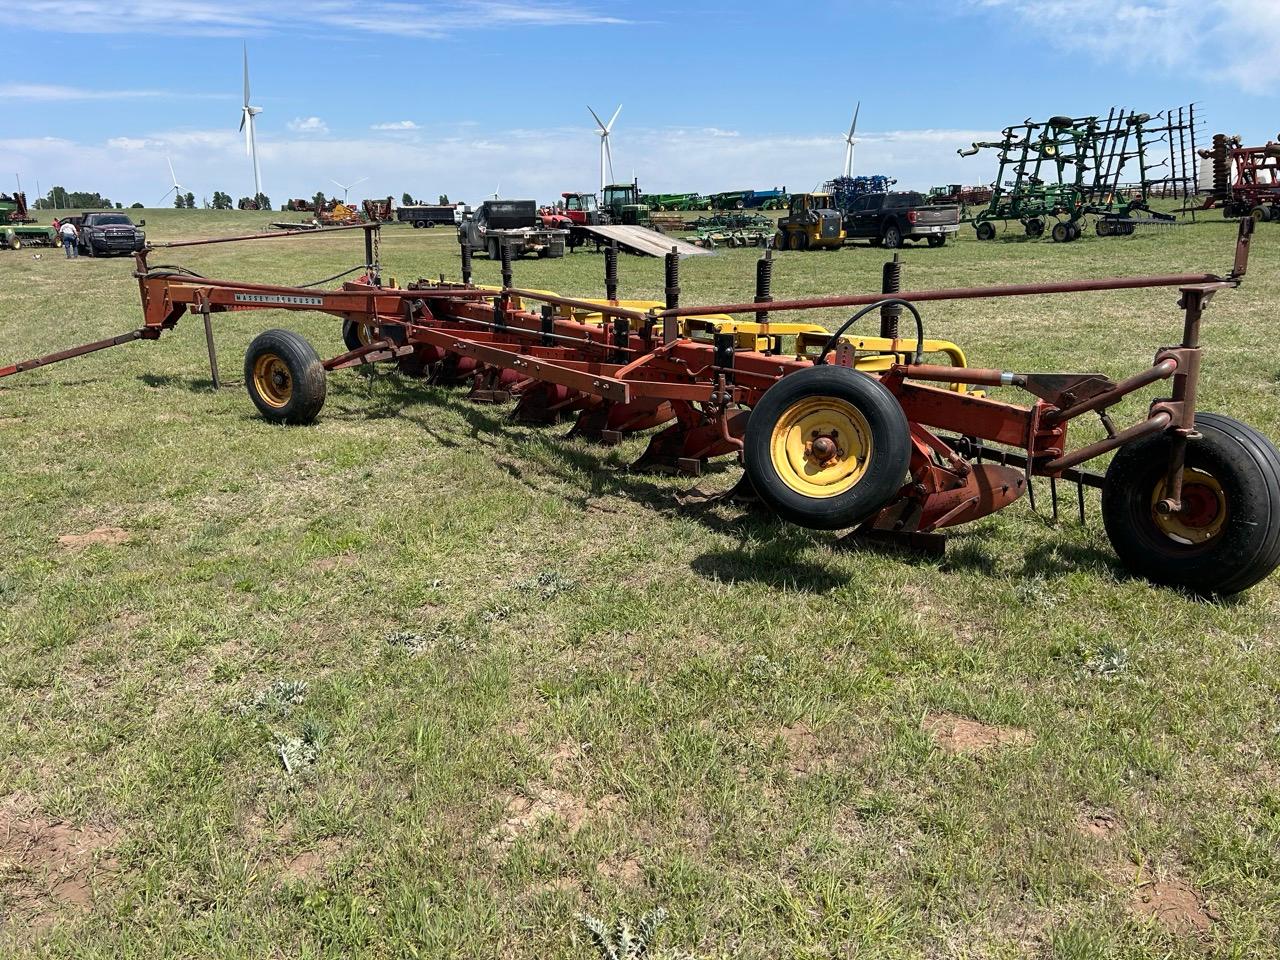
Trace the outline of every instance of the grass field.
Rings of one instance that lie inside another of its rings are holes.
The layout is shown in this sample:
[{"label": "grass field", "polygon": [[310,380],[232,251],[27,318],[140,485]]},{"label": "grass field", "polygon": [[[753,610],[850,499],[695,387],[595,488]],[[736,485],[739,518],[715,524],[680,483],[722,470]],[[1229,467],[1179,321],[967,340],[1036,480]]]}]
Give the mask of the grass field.
[{"label": "grass field", "polygon": [[[660,946],[700,958],[1272,958],[1280,932],[1280,578],[1229,601],[1205,602],[1125,576],[1106,541],[1092,494],[1089,525],[1032,514],[1025,502],[956,533],[942,561],[834,548],[834,539],[725,506],[681,508],[676,499],[693,481],[626,474],[644,439],[607,449],[506,422],[504,412],[388,373],[334,375],[321,419],[311,428],[275,428],[256,417],[240,383],[242,350],[259,330],[280,325],[305,333],[323,355],[340,352],[339,323],[319,316],[249,313],[215,317],[226,386],[212,391],[200,323],[185,319],[174,333],[0,382],[0,505],[0,955],[11,957],[594,957],[575,912],[611,919],[666,908]],[[927,334],[959,341],[976,366],[1134,373],[1181,333],[1174,290],[928,305]],[[1234,227],[1213,223],[1069,245],[1011,240],[905,251],[907,288],[1229,268]],[[127,330],[141,323],[131,260],[78,260],[0,252],[0,363]],[[1217,298],[1206,316],[1201,404],[1280,436],[1280,361],[1274,348],[1280,227],[1261,225],[1246,286]],[[152,257],[217,276],[296,284],[329,276],[362,260],[356,235],[190,249]],[[884,254],[867,248],[778,255],[775,296],[877,289]],[[684,302],[750,299],[756,252],[735,250],[683,263]],[[457,273],[451,232],[388,229],[382,261],[396,279]],[[267,214],[145,211],[151,240],[232,233],[267,223]],[[517,284],[600,296],[600,256],[517,263]],[[622,295],[662,298],[661,263],[624,256]],[[739,471],[726,462],[708,480],[726,487]],[[477,281],[496,281],[496,266],[477,260]]]}]

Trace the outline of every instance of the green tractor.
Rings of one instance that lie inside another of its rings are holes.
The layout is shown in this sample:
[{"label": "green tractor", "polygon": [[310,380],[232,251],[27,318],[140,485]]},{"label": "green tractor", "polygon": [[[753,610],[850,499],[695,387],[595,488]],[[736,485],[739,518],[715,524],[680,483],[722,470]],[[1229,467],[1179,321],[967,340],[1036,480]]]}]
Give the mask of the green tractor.
[{"label": "green tractor", "polygon": [[609,215],[611,222],[617,224],[651,226],[650,207],[641,197],[637,181],[627,184],[613,184],[604,186],[601,208]]},{"label": "green tractor", "polygon": [[58,237],[52,227],[39,225],[29,215],[24,192],[19,192],[12,195],[0,193],[0,248],[16,250],[24,246],[56,246]]}]

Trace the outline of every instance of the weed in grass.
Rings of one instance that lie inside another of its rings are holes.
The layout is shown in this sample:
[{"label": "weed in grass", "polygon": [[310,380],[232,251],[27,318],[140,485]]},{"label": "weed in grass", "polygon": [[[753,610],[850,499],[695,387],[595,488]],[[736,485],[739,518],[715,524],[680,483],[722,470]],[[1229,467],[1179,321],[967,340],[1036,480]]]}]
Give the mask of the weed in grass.
[{"label": "weed in grass", "polygon": [[306,681],[282,680],[275,680],[267,686],[256,691],[250,699],[236,705],[237,711],[242,715],[260,715],[284,718],[291,713],[293,708],[303,702],[307,689]]},{"label": "weed in grass", "polygon": [[643,915],[637,923],[627,916],[620,916],[611,927],[595,917],[584,913],[577,914],[576,918],[589,934],[601,960],[640,960],[647,957],[657,957],[652,951],[661,926],[668,919],[666,910],[660,907]]},{"label": "weed in grass", "polygon": [[305,721],[302,726],[301,736],[280,737],[273,744],[273,749],[288,774],[292,776],[308,773],[318,760],[324,738],[324,731],[312,721]]}]

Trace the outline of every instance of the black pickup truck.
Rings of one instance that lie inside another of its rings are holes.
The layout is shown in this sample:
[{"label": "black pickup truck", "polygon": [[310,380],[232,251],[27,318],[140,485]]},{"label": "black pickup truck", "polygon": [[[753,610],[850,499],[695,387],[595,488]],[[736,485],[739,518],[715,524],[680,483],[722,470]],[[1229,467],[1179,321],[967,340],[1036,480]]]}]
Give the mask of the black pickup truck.
[{"label": "black pickup truck", "polygon": [[854,198],[845,212],[844,221],[847,240],[863,239],[888,248],[899,248],[907,241],[926,240],[930,246],[940,247],[959,230],[960,211],[958,206],[929,204],[926,195],[910,190],[882,193],[867,193]]},{"label": "black pickup truck", "polygon": [[79,248],[91,257],[131,253],[142,250],[145,244],[144,221],[136,226],[126,214],[119,212],[90,212],[76,219],[79,232]]}]

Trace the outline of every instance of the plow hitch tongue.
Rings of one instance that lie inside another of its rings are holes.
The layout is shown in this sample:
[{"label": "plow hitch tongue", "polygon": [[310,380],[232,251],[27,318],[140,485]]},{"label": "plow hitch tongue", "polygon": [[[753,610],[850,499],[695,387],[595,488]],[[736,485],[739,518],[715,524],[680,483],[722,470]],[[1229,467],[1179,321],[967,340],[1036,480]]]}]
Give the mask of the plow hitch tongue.
[{"label": "plow hitch tongue", "polygon": [[[1107,534],[1125,566],[1151,580],[1206,593],[1235,593],[1264,578],[1280,563],[1280,455],[1270,441],[1243,423],[1198,410],[1201,317],[1214,293],[1239,285],[1247,267],[1252,221],[1244,221],[1231,273],[1105,278],[934,290],[901,290],[899,262],[884,292],[779,300],[772,293],[774,261],[768,252],[758,267],[755,299],[722,305],[682,306],[678,255],[665,259],[665,301],[625,300],[613,258],[606,258],[606,298],[568,297],[518,285],[512,257],[502,258],[503,286],[483,289],[470,283],[470,249],[460,246],[465,280],[382,285],[377,225],[364,229],[363,275],[338,287],[269,285],[206,278],[181,268],[148,268],[146,250],[136,257],[144,326],[126,334],[0,369],[1,377],[138,339],[155,339],[189,311],[203,318],[216,379],[212,315],[258,309],[327,313],[340,321],[346,350],[324,361],[300,335],[269,329],[254,340],[245,361],[245,387],[265,420],[309,424],[321,414],[330,372],[375,363],[393,363],[402,375],[467,388],[471,401],[515,404],[512,418],[528,424],[574,423],[570,435],[607,444],[653,430],[635,468],[698,475],[712,459],[734,457],[746,470],[734,495],[755,499],[789,522],[814,529],[852,531],[855,542],[895,542],[939,553],[945,542],[942,530],[989,516],[1026,495],[1034,510],[1036,478],[1047,479],[1056,520],[1059,482],[1074,483],[1083,520],[1086,486],[1099,488]],[[1118,381],[1096,373],[1022,372],[970,367],[959,345],[927,338],[918,305],[928,302],[1178,287],[1183,318],[1182,342],[1159,351],[1150,367]],[[1152,404],[1145,418],[1121,430],[1111,421],[1110,408],[1134,392],[1167,379],[1170,396]],[[1067,445],[1070,423],[1086,413],[1098,416],[1106,436],[1080,448]],[[837,332],[794,318],[807,310],[859,307]],[[879,312],[880,336],[853,333],[856,320]],[[1085,461],[1115,451],[1105,475],[1081,469]],[[915,327],[903,338],[896,323],[900,312],[910,313]],[[1020,405],[1003,398],[1015,389],[1031,401]]]}]

